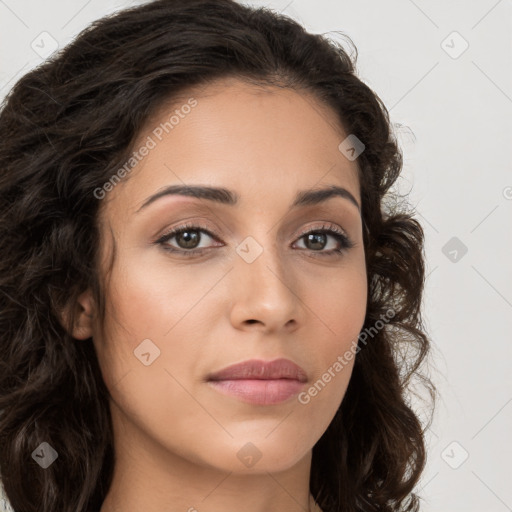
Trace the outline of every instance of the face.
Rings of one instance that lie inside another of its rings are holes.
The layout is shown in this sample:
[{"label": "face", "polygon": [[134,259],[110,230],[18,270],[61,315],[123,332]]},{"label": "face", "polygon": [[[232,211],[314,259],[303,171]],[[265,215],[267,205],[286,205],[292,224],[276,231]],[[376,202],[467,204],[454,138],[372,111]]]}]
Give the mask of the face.
[{"label": "face", "polygon": [[[142,132],[134,149],[141,157],[126,179],[107,192],[101,206],[103,262],[112,256],[114,237],[116,253],[108,287],[105,330],[94,329],[93,338],[103,377],[112,397],[111,408],[115,432],[126,448],[140,441],[160,457],[179,458],[202,466],[240,473],[285,470],[307,455],[331,422],[343,398],[355,360],[342,357],[353,348],[365,318],[367,281],[364,254],[357,162],[348,160],[337,147],[347,137],[332,111],[307,94],[274,87],[259,88],[230,79],[192,91],[183,101],[161,109]],[[303,369],[302,379],[284,364],[257,377],[243,372],[212,382],[209,377],[227,367],[250,360],[269,362],[284,358]],[[168,187],[185,185],[227,189],[207,197],[164,193]],[[306,192],[336,186],[342,191],[323,200],[296,201]]]}]

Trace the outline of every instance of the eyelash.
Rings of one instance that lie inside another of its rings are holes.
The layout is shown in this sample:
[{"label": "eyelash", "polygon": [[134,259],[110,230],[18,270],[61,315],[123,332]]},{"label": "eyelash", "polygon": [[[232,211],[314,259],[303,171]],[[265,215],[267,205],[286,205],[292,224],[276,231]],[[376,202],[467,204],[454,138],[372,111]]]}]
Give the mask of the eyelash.
[{"label": "eyelash", "polygon": [[[213,239],[217,239],[208,229],[200,225],[192,224],[188,223],[177,227],[168,232],[163,234],[160,238],[152,243],[161,245],[164,250],[173,253],[179,253],[185,258],[204,253],[214,247],[187,250],[183,249],[170,248],[166,243],[177,235],[188,230],[204,232]],[[299,240],[305,236],[313,233],[318,234],[329,234],[335,238],[340,244],[340,248],[327,251],[320,251],[308,250],[316,256],[325,257],[330,257],[338,255],[356,246],[347,235],[334,225],[330,224],[326,225],[324,224],[321,228],[317,228],[303,232],[299,236],[297,240]]]}]

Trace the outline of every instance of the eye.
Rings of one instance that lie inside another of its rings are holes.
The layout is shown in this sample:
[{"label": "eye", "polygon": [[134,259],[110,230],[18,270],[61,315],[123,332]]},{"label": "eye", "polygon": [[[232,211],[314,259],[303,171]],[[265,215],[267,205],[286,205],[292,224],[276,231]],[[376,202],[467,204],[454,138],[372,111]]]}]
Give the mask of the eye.
[{"label": "eye", "polygon": [[[166,233],[153,243],[160,245],[167,251],[185,257],[196,255],[204,252],[216,246],[201,246],[205,235],[209,238],[217,240],[215,236],[206,228],[200,225],[186,224],[177,227]],[[304,239],[305,250],[316,255],[324,257],[332,256],[338,256],[355,245],[347,235],[335,225],[330,224],[326,225],[324,223],[321,227],[302,232],[298,240]],[[334,239],[334,247],[329,250],[324,250],[328,244],[330,238]],[[169,243],[175,238],[175,245]],[[216,247],[224,245],[220,243]]]},{"label": "eye", "polygon": [[[304,232],[300,235],[299,240],[305,239],[304,240],[305,245],[307,245],[306,249],[321,256],[333,256],[342,253],[351,248],[355,245],[349,237],[335,225],[329,224]],[[338,246],[327,251],[323,250],[328,243],[329,236],[337,241],[333,244]]]},{"label": "eye", "polygon": [[[175,228],[158,239],[155,243],[163,246],[165,250],[171,252],[182,253],[186,256],[194,254],[200,253],[211,247],[201,247],[200,243],[204,237],[203,233],[210,238],[214,238],[213,234],[207,229],[199,225],[187,224]],[[174,247],[168,243],[175,238],[178,247]]]}]

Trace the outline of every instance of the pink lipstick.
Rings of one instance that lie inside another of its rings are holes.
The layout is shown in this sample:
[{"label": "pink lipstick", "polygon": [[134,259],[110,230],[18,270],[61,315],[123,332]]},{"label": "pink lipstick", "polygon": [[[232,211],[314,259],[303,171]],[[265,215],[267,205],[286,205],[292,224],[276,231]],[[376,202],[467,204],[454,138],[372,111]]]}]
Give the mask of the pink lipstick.
[{"label": "pink lipstick", "polygon": [[229,366],[208,376],[208,383],[218,391],[223,394],[234,396],[245,402],[257,405],[269,405],[281,403],[299,393],[307,379],[307,375],[304,369],[287,359],[278,359],[269,362],[261,360],[250,360]]}]

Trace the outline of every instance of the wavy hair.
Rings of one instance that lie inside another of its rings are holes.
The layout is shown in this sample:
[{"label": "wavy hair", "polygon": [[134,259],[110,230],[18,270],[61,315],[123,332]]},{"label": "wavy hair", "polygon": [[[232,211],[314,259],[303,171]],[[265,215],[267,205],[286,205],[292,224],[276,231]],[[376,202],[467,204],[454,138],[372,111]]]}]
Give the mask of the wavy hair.
[{"label": "wavy hair", "polygon": [[[99,511],[112,479],[114,463],[113,440],[108,391],[103,381],[91,339],[78,342],[60,321],[63,310],[88,288],[92,288],[102,322],[105,318],[105,277],[99,274],[100,235],[98,217],[100,202],[94,194],[129,157],[138,134],[153,111],[193,86],[228,77],[309,92],[333,110],[347,133],[356,135],[366,147],[357,159],[362,202],[363,234],[368,282],[368,302],[364,329],[369,329],[392,308],[394,316],[359,350],[345,397],[331,424],[313,448],[310,491],[324,512],[419,511],[420,498],[413,492],[426,461],[424,428],[407,397],[412,375],[420,378],[434,399],[434,386],[421,369],[431,346],[420,314],[425,275],[423,230],[411,212],[397,208],[390,190],[402,170],[402,154],[383,102],[356,74],[357,48],[352,56],[338,43],[323,36],[309,33],[292,19],[268,9],[248,7],[231,0],[158,0],[102,18],[81,32],[73,42],[19,80],[2,103],[0,121],[0,465],[5,493],[16,512]],[[60,462],[43,471],[30,455],[44,441],[56,449]],[[73,325],[76,311],[71,313],[69,326]]]}]

